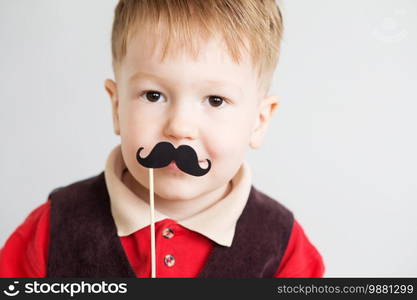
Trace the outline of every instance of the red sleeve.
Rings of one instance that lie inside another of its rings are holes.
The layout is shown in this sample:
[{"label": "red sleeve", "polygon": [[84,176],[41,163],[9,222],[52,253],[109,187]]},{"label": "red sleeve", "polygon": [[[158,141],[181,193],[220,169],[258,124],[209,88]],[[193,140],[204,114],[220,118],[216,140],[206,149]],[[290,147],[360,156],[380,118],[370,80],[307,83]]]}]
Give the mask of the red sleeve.
[{"label": "red sleeve", "polygon": [[307,278],[318,277],[323,277],[325,267],[322,258],[320,254],[305,234],[302,228],[298,222],[294,220],[293,226],[288,245],[280,264],[280,265],[274,277],[303,277]]},{"label": "red sleeve", "polygon": [[49,225],[50,201],[46,201],[31,212],[24,221],[12,234],[0,250],[0,277],[16,277],[20,278],[24,277],[33,278],[37,278],[46,277],[46,271],[49,236]]}]

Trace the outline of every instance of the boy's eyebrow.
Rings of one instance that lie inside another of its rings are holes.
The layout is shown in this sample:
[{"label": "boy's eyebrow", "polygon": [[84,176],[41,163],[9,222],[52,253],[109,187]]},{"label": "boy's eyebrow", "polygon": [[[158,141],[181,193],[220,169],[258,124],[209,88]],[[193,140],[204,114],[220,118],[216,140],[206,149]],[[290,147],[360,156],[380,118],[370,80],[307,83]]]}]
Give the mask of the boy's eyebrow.
[{"label": "boy's eyebrow", "polygon": [[[133,82],[141,77],[147,77],[162,81],[167,81],[163,78],[153,74],[140,71],[134,74],[128,79],[129,83]],[[229,86],[236,88],[242,95],[242,90],[240,86],[234,83],[216,80],[205,80],[205,83],[207,83],[211,85],[215,85],[227,87],[231,87]]]}]

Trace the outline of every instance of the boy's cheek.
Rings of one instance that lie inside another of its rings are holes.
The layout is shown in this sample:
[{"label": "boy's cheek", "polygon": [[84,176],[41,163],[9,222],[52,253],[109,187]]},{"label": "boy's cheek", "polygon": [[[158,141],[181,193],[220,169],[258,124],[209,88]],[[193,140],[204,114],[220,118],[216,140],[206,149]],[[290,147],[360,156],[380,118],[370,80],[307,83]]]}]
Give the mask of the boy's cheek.
[{"label": "boy's cheek", "polygon": [[160,136],[157,132],[157,128],[158,124],[150,122],[146,122],[142,119],[135,117],[128,116],[121,119],[121,140],[122,146],[126,147],[126,153],[133,153],[133,157],[135,157],[137,151],[140,147],[144,147],[144,150],[142,151],[142,155],[147,154],[155,145],[155,144],[160,141],[156,141],[156,137]]},{"label": "boy's cheek", "polygon": [[132,174],[137,180],[140,178],[142,183],[146,181],[147,169],[139,164],[136,158],[136,154],[140,146],[145,148],[142,150],[141,155],[144,156],[148,154],[152,149],[146,146],[147,143],[141,146],[138,138],[133,137],[130,139],[121,142],[121,148],[123,159],[126,165]]},{"label": "boy's cheek", "polygon": [[241,157],[241,153],[245,151],[246,146],[248,137],[243,135],[236,129],[233,134],[222,134],[214,135],[210,137],[210,142],[206,144],[209,149],[210,158],[216,161],[222,161],[222,162],[230,160],[238,159]]},{"label": "boy's cheek", "polygon": [[242,156],[242,149],[239,147],[233,147],[229,145],[223,145],[223,147],[219,147],[214,154],[213,151],[210,157],[212,164],[211,168],[207,175],[210,175],[215,181],[219,181],[226,180],[232,177],[240,166],[244,158]]}]

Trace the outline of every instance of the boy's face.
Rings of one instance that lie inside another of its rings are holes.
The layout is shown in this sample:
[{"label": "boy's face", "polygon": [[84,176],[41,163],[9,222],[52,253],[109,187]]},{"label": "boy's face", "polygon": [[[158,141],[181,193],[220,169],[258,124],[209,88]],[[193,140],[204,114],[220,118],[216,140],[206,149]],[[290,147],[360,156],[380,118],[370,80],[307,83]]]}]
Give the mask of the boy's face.
[{"label": "boy's face", "polygon": [[260,146],[270,118],[278,103],[275,96],[261,98],[257,85],[257,80],[248,55],[245,52],[240,65],[234,63],[218,40],[212,39],[200,48],[200,55],[197,60],[185,54],[174,58],[169,56],[162,62],[160,61],[161,49],[158,45],[153,53],[146,39],[138,35],[128,43],[127,52],[118,72],[117,83],[107,78],[105,86],[112,102],[114,129],[116,134],[121,135],[121,147],[124,160],[132,176],[143,186],[148,188],[148,170],[136,161],[136,151],[143,146],[141,157],[146,157],[157,143],[163,141],[170,141],[176,148],[181,145],[190,145],[196,152],[202,169],[207,167],[206,159],[211,160],[211,170],[203,176],[197,177],[166,167],[154,169],[154,192],[165,199],[180,200],[191,199],[225,186],[236,173],[244,160],[248,147],[256,148]]}]

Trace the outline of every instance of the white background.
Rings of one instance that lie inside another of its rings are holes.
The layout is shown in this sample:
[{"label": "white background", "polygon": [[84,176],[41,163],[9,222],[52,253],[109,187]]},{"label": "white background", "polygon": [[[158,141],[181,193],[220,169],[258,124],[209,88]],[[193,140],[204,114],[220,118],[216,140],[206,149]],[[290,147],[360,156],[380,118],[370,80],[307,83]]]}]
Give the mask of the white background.
[{"label": "white background", "polygon": [[[275,115],[262,149],[250,152],[249,159],[254,175],[254,185],[290,208],[322,255],[326,264],[326,277],[403,276],[417,276],[417,144],[416,140],[417,118],[417,0],[315,0],[282,0],[281,4],[286,28],[281,57],[271,92],[279,94],[281,103]],[[43,203],[52,189],[95,175],[102,171],[108,154],[120,140],[113,134],[110,101],[104,89],[104,79],[113,77],[111,69],[110,34],[116,0],[63,1],[51,0],[0,0],[0,246],[33,209]]]}]

